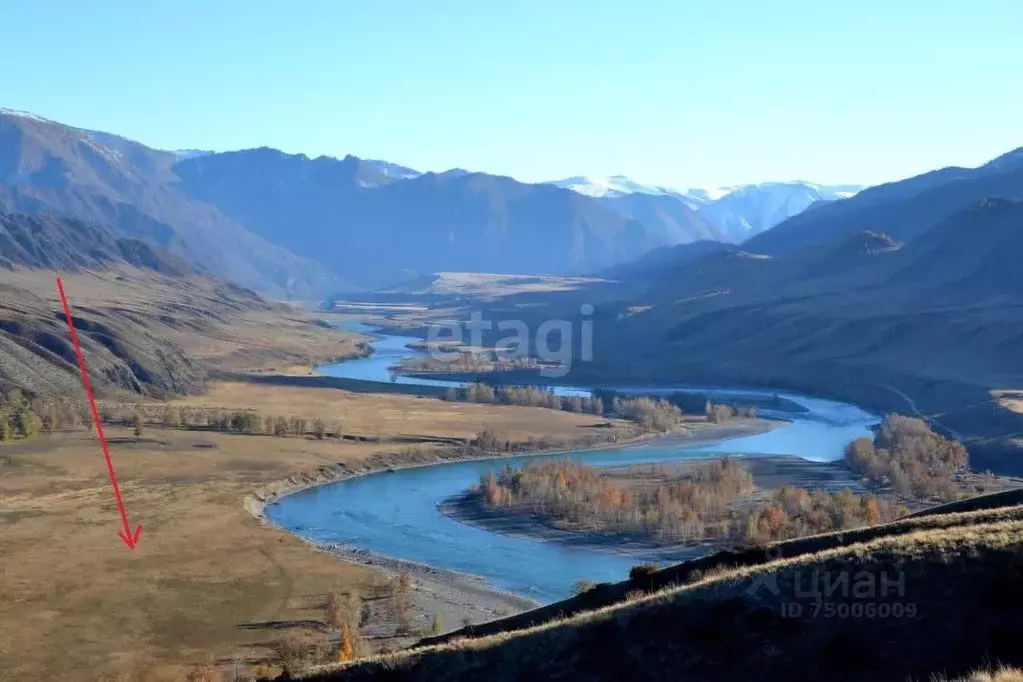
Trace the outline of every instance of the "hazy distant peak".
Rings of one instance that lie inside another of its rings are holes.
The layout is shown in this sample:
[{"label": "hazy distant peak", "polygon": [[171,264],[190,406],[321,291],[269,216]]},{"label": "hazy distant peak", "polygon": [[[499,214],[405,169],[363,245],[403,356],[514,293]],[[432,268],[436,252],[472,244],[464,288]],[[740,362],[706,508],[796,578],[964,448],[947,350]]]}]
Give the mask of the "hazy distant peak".
[{"label": "hazy distant peak", "polygon": [[371,166],[378,172],[384,176],[391,179],[413,179],[422,175],[419,171],[390,162],[378,160],[367,159],[362,162]]},{"label": "hazy distant peak", "polygon": [[171,150],[170,153],[180,159],[185,160],[213,154],[217,152],[210,150],[188,149],[183,149],[181,150]]},{"label": "hazy distant peak", "polygon": [[575,176],[561,180],[544,183],[553,185],[592,197],[611,197],[629,194],[668,195],[678,194],[673,190],[662,187],[647,185],[636,182],[623,175],[614,175],[606,177]]}]

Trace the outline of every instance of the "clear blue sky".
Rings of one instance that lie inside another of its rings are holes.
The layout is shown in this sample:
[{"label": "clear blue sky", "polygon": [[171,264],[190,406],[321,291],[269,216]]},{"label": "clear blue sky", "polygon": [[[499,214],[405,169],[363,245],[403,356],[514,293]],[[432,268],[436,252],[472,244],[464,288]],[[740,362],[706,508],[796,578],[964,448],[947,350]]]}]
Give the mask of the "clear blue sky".
[{"label": "clear blue sky", "polygon": [[76,126],[112,131],[159,148],[236,149],[267,145],[297,154],[377,157],[429,171],[457,167],[507,174],[530,182],[579,174],[625,174],[640,181],[683,187],[794,179],[875,183],[951,164],[974,165],[1023,144],[1023,1],[991,0],[681,0],[609,2],[597,0],[293,0],[0,0],[0,106],[31,111]]}]

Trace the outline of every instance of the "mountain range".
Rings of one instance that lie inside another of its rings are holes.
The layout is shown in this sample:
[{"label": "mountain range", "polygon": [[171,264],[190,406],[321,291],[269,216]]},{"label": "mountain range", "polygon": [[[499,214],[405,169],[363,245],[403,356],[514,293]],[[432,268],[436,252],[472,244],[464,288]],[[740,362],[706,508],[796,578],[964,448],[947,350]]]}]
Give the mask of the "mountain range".
[{"label": "mountain range", "polygon": [[851,197],[864,188],[858,185],[825,186],[803,181],[765,183],[704,189],[694,188],[679,190],[642,184],[620,175],[603,178],[578,176],[548,183],[588,196],[604,199],[608,204],[625,213],[638,213],[641,219],[653,225],[670,213],[685,215],[690,222],[695,220],[691,214],[673,204],[681,204],[700,217],[692,231],[685,234],[668,232],[674,239],[669,244],[708,238],[716,241],[740,243],[804,211],[818,202],[829,202]]},{"label": "mountain range", "polygon": [[183,258],[201,270],[276,297],[314,299],[333,292],[380,288],[439,271],[512,272],[586,274],[636,259],[653,248],[702,240],[738,242],[817,202],[828,201],[851,189],[822,188],[806,183],[777,183],[724,190],[677,192],[616,179],[614,188],[596,196],[568,183],[522,183],[511,178],[456,169],[440,173],[424,173],[387,161],[294,155],[267,148],[221,153],[192,149],[163,152],[113,134],[71,127],[22,112],[0,109],[0,211],[50,213],[108,227],[118,236],[143,239]]},{"label": "mountain range", "polygon": [[622,382],[762,386],[838,398],[876,410],[923,414],[954,436],[967,438],[978,465],[1023,472],[1016,446],[1003,436],[1023,432],[1017,415],[997,407],[991,391],[1023,385],[1023,281],[1018,276],[1018,254],[1023,252],[1023,150],[1016,150],[974,169],[947,168],[863,191],[848,199],[820,204],[738,245],[707,240],[661,247],[632,262],[613,266],[600,272],[603,281],[590,283],[575,291],[527,295],[503,300],[483,313],[498,321],[510,314],[533,326],[546,319],[575,319],[582,303],[594,305],[593,361],[574,366],[569,381],[582,385]]}]

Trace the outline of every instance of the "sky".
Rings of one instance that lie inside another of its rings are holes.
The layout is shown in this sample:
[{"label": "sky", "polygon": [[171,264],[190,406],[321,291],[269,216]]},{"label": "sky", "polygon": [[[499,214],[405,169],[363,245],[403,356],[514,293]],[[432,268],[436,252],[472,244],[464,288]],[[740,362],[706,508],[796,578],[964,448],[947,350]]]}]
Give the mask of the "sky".
[{"label": "sky", "polygon": [[798,179],[826,183],[881,183],[948,165],[975,166],[1023,144],[1023,3],[1018,0],[771,0],[508,0],[292,0],[151,0],[0,0],[0,106],[27,111],[71,125],[117,133],[157,148],[229,150],[268,146],[292,153],[385,159],[424,171],[458,168],[509,175],[530,183],[578,175],[626,175],[635,180],[679,189]]}]

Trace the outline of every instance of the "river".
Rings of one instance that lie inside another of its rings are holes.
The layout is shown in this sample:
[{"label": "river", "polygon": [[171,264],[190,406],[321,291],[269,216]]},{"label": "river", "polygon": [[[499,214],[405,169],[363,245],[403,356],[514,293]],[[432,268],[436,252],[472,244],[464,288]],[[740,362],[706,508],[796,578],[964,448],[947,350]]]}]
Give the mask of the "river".
[{"label": "river", "polygon": [[[597,582],[621,581],[642,557],[617,555],[609,551],[573,548],[551,542],[502,535],[454,521],[436,510],[439,503],[478,482],[480,475],[503,466],[522,464],[526,456],[487,461],[457,462],[369,475],[308,489],[283,498],[266,509],[266,516],[276,524],[316,543],[352,546],[379,554],[482,576],[493,586],[546,603],[570,596],[573,582],[584,577]],[[846,442],[867,434],[879,418],[852,405],[787,393],[776,393],[800,405],[807,412],[785,415],[790,424],[769,432],[707,445],[684,445],[667,438],[611,449],[535,456],[568,458],[597,466],[671,461],[729,455],[742,456],[792,454],[816,461],[839,459]],[[373,342],[375,353],[365,358],[318,367],[320,374],[375,381],[391,381],[389,368],[404,358],[423,354],[405,347],[420,339],[385,334]],[[396,382],[448,386],[454,383],[398,376]],[[754,391],[715,390],[721,394],[772,395]],[[582,388],[558,387],[559,394],[589,393]],[[371,331],[363,326],[348,327],[355,331]]]}]

